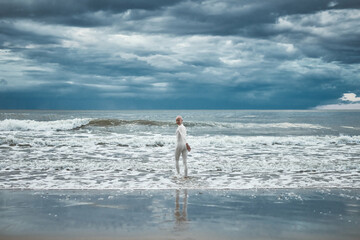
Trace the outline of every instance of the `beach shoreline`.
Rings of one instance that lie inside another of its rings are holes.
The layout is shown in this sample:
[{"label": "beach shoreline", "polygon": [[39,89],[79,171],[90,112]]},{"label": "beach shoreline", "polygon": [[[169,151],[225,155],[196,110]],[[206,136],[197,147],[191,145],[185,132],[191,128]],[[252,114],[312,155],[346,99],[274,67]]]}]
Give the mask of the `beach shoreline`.
[{"label": "beach shoreline", "polygon": [[358,227],[360,223],[360,189],[331,189],[260,189],[238,190],[179,189],[155,190],[0,190],[0,238],[8,240],[17,239],[25,240],[40,239],[158,239],[293,239],[359,239],[360,231]]}]

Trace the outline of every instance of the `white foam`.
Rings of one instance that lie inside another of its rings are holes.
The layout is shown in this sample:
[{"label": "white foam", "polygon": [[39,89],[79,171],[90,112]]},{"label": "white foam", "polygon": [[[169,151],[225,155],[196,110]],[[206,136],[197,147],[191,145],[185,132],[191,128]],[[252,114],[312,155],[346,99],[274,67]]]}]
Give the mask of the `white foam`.
[{"label": "white foam", "polygon": [[216,123],[215,125],[226,127],[235,128],[255,129],[270,128],[276,128],[287,129],[291,128],[318,129],[330,129],[327,127],[316,124],[298,123],[281,122],[283,123]]},{"label": "white foam", "polygon": [[69,130],[85,125],[89,123],[91,119],[86,118],[86,119],[75,118],[75,119],[60,120],[52,121],[41,121],[27,120],[7,119],[0,121],[0,131],[15,131],[19,130],[23,131],[34,130],[32,131],[65,130]]},{"label": "white foam", "polygon": [[[15,119],[7,119],[0,121],[0,131],[28,131],[69,130],[86,125],[93,119],[87,118],[76,118],[72,119],[49,121],[21,120]],[[231,123],[209,122],[203,124],[201,123],[193,123],[195,122],[191,123],[199,127],[203,126],[204,127],[210,127],[238,129],[265,129],[272,128],[289,129],[293,128],[300,129],[329,129],[329,128],[316,124],[294,123],[285,122],[281,123]]]},{"label": "white foam", "polygon": [[[0,138],[0,144],[17,145],[29,145],[33,147],[52,146],[63,146],[68,147],[81,146],[79,147],[92,146],[114,146],[136,148],[151,149],[155,147],[171,147],[175,144],[173,135],[150,134],[141,136],[129,134],[108,133],[107,135],[93,135],[92,133],[82,132],[73,133],[59,132],[53,133],[35,132],[28,136],[26,132],[22,135],[17,132],[8,131],[7,134]],[[246,147],[256,147],[260,148],[266,145],[269,146],[275,145],[292,147],[295,146],[301,147],[312,146],[322,146],[327,147],[341,145],[360,145],[360,136],[350,136],[346,135],[336,136],[230,136],[222,135],[210,136],[188,136],[188,141],[198,148],[231,149],[241,146]]]},{"label": "white foam", "polygon": [[263,136],[244,137],[238,136],[189,136],[188,141],[192,147],[188,160],[190,179],[174,178],[174,157],[175,139],[174,135],[163,135],[159,134],[149,135],[110,133],[99,135],[84,130],[80,131],[39,132],[25,133],[8,131],[6,136],[1,136],[0,154],[2,158],[0,165],[0,188],[61,189],[156,189],[193,188],[212,189],[287,188],[320,187],[339,187],[360,188],[360,177],[358,172],[360,168],[360,148],[353,145],[360,145],[360,136],[293,136],[285,137]]}]

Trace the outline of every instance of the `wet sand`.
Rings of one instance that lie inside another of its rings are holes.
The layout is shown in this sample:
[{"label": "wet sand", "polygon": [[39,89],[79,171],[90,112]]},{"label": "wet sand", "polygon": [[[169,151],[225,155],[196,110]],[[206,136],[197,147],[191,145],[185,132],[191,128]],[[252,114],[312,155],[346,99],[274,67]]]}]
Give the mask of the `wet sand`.
[{"label": "wet sand", "polygon": [[228,190],[182,190],[136,190],[132,191],[106,190],[0,190],[0,239],[57,239],[61,240],[70,239],[221,239],[300,239],[305,240],[334,239],[351,240],[360,239],[360,189],[288,189]]}]

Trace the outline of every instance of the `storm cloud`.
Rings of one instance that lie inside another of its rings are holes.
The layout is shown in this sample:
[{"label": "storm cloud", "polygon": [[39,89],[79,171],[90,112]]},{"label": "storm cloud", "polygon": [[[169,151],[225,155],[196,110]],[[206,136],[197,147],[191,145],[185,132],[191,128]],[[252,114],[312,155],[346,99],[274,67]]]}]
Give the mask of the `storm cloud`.
[{"label": "storm cloud", "polygon": [[360,1],[332,1],[328,0],[308,1],[271,0],[197,1],[89,1],[40,1],[10,0],[0,2],[0,79],[4,80],[0,85],[0,108],[109,109],[222,108],[231,109],[307,109],[323,105],[343,103],[342,95],[348,93],[360,95]]}]

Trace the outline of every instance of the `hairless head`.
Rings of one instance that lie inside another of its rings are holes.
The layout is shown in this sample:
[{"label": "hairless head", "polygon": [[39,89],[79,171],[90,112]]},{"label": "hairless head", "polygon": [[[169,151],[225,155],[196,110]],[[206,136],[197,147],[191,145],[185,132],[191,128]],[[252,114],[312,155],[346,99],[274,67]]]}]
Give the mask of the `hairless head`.
[{"label": "hairless head", "polygon": [[181,125],[183,121],[182,117],[181,116],[177,116],[176,119],[176,123],[179,125]]}]

